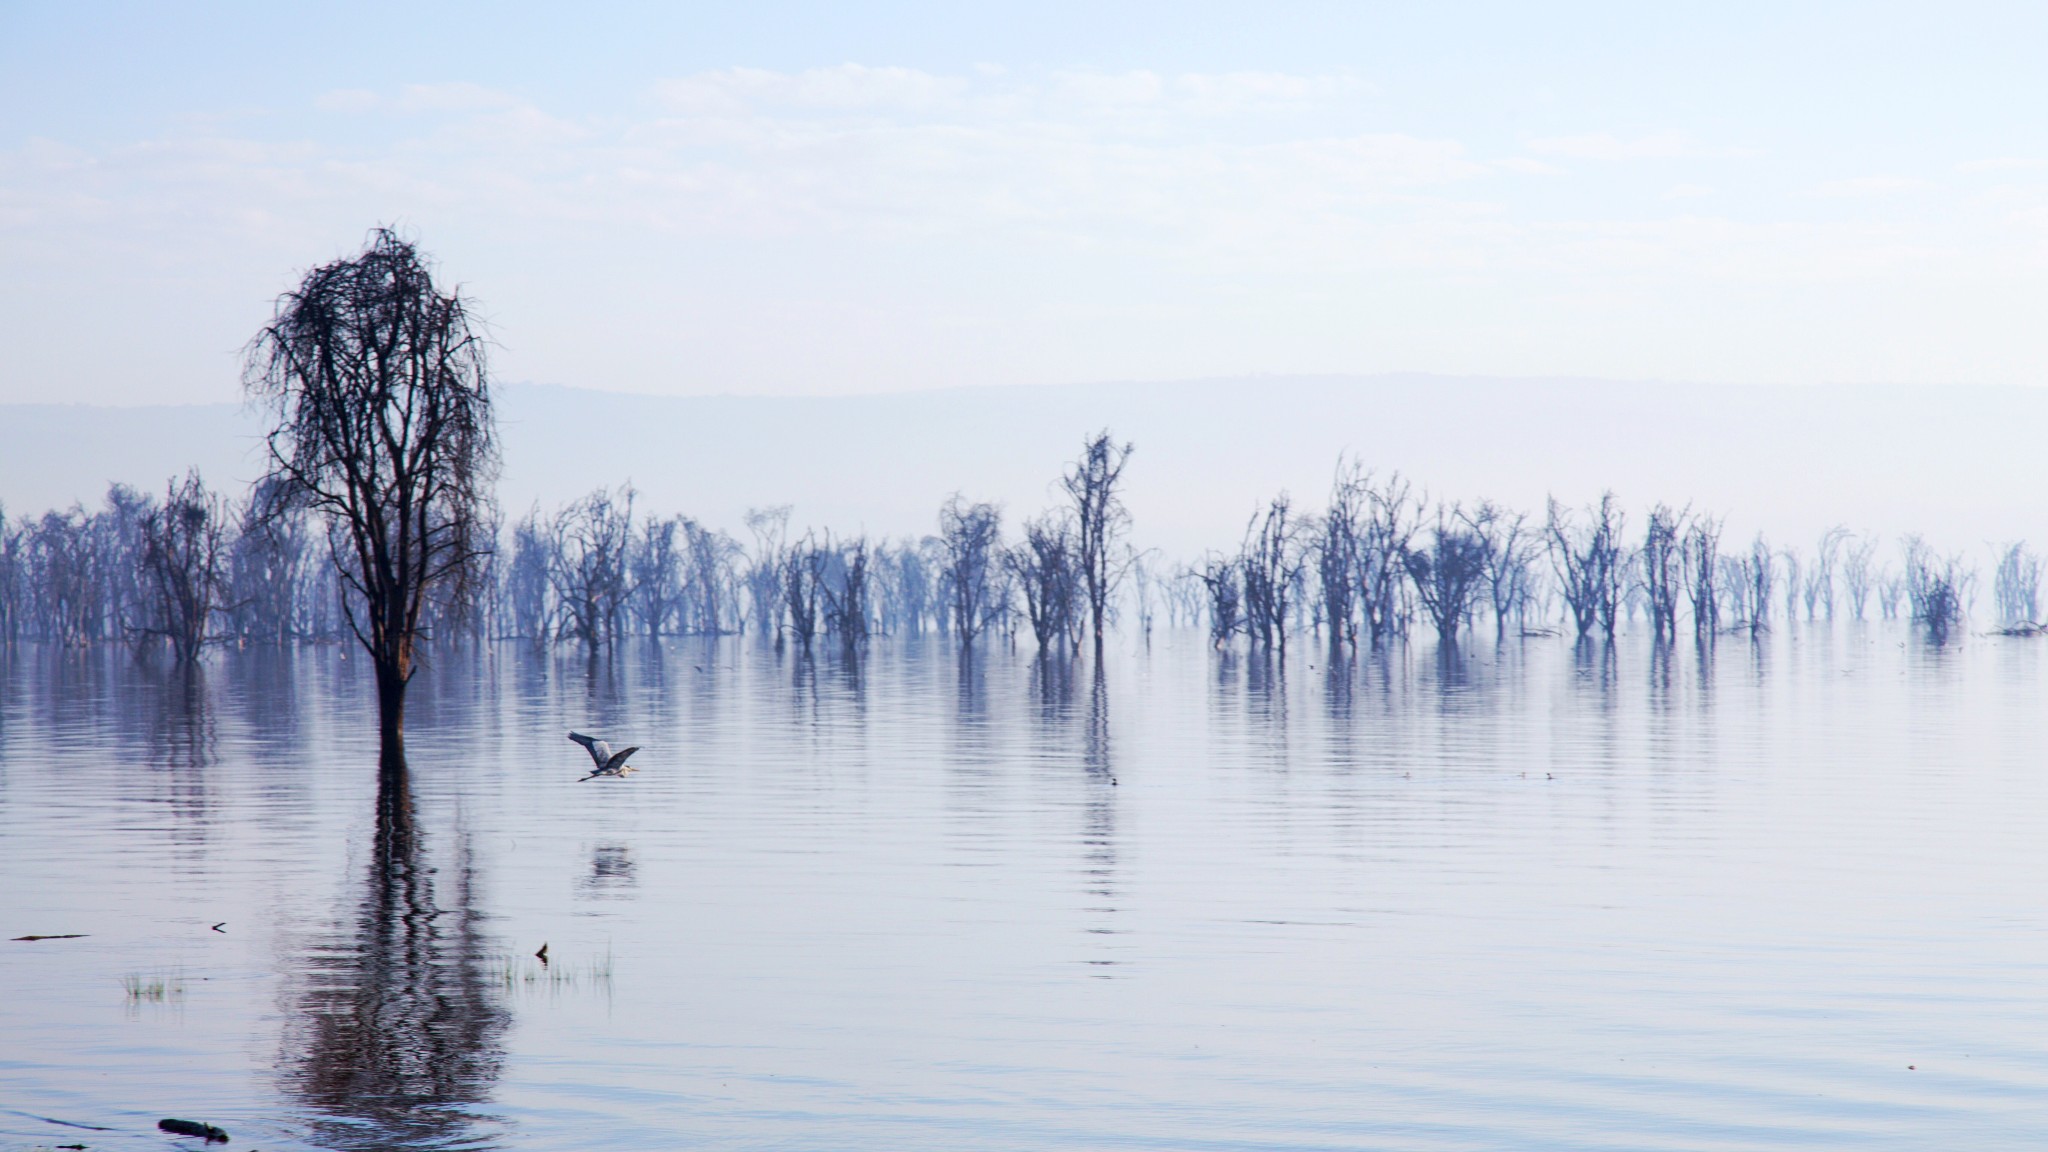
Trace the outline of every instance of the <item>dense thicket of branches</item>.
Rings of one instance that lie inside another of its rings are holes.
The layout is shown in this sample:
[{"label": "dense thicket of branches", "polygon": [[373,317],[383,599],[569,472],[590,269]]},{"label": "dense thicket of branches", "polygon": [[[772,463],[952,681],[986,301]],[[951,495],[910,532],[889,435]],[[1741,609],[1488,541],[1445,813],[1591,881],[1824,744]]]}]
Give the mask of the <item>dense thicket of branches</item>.
[{"label": "dense thicket of branches", "polygon": [[494,434],[484,346],[460,294],[442,291],[418,248],[388,229],[377,229],[360,255],[316,268],[277,302],[273,319],[250,344],[245,389],[270,412],[273,429],[268,439],[270,489],[280,504],[310,510],[322,520],[333,566],[350,594],[341,599],[348,627],[371,656],[377,679],[381,735],[387,756],[401,747],[404,693],[416,667],[415,647],[435,596],[461,604],[469,599],[492,546],[495,467]]}]

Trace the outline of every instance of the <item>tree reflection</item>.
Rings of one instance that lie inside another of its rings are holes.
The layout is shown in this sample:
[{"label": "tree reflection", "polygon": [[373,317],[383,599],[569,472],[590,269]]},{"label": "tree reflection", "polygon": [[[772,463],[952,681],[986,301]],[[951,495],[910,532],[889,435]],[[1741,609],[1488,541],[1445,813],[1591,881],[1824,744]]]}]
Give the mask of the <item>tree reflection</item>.
[{"label": "tree reflection", "polygon": [[471,866],[465,854],[457,863],[453,908],[440,908],[418,825],[403,753],[380,764],[374,846],[364,894],[351,927],[311,949],[298,1026],[287,1039],[287,1088],[326,1118],[316,1125],[315,1141],[337,1149],[396,1149],[446,1145],[472,1135],[462,1106],[484,1101],[504,1059],[500,1042],[509,1020],[482,946]]}]

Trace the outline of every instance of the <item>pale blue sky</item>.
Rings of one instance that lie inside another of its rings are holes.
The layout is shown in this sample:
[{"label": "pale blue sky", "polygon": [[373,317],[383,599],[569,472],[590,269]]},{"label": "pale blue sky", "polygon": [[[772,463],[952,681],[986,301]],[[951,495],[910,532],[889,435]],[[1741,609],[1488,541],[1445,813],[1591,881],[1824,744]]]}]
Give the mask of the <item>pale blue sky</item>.
[{"label": "pale blue sky", "polygon": [[348,251],[379,221],[408,227],[485,306],[506,378],[653,392],[824,392],[1252,373],[1417,371],[1761,382],[2040,382],[2048,372],[2048,8],[2011,6],[1042,4],[962,13],[961,6],[345,5],[323,13],[274,5],[38,5],[0,3],[0,399],[141,402],[232,398],[237,349],[300,270]]}]

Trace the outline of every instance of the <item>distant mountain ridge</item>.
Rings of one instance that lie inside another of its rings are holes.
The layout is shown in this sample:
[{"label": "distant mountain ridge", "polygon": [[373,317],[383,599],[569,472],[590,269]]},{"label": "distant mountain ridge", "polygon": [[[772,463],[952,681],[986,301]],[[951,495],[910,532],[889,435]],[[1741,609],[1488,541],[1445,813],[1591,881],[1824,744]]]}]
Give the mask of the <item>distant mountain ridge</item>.
[{"label": "distant mountain ridge", "polygon": [[[1340,452],[1381,470],[1398,469],[1445,498],[1493,497],[1539,514],[1548,494],[1578,504],[1611,487],[1635,510],[1660,500],[1726,515],[1730,532],[1802,541],[1835,521],[1888,533],[1923,531],[1941,548],[2030,536],[2048,543],[2048,470],[2037,443],[2048,426],[2048,389],[1824,386],[1779,388],[1397,375],[1368,377],[1264,377],[1173,382],[1003,387],[840,397],[646,396],[537,385],[501,385],[502,499],[508,515],[631,479],[646,509],[686,513],[740,534],[748,507],[791,503],[796,524],[895,536],[931,532],[937,506],[952,492],[1003,502],[1013,518],[1051,503],[1050,484],[1087,432],[1106,426],[1137,444],[1128,491],[1139,542],[1182,556],[1234,544],[1249,514],[1284,488],[1304,512],[1319,507]],[[110,479],[153,488],[196,464],[213,484],[238,488],[261,470],[259,417],[236,404],[125,408],[54,405],[0,405],[0,499],[12,515],[98,499]]]}]

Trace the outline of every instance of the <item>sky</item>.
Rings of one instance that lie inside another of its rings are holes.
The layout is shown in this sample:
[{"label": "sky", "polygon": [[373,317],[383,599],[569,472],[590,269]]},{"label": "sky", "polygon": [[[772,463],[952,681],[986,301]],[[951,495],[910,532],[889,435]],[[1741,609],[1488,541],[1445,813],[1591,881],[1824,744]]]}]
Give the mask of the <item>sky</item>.
[{"label": "sky", "polygon": [[1310,373],[1420,372],[1739,383],[2038,384],[2048,371],[2048,5],[960,4],[37,4],[0,0],[0,402],[184,403],[235,399],[240,350],[305,270],[356,251],[373,225],[397,225],[418,241],[489,319],[501,379],[663,394],[853,394],[945,387]]}]

